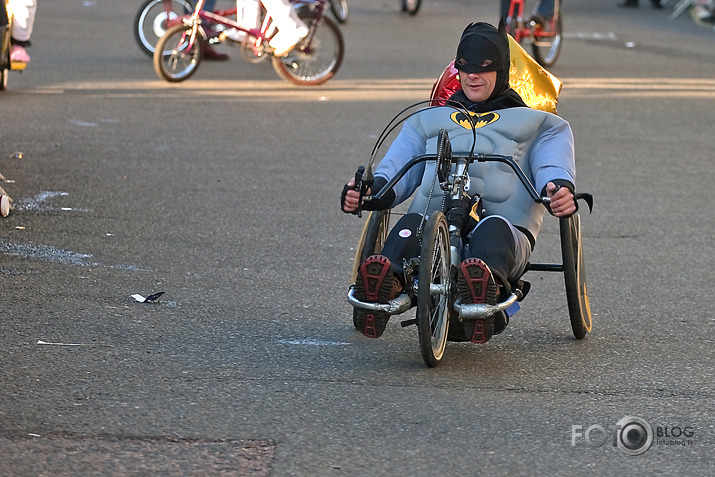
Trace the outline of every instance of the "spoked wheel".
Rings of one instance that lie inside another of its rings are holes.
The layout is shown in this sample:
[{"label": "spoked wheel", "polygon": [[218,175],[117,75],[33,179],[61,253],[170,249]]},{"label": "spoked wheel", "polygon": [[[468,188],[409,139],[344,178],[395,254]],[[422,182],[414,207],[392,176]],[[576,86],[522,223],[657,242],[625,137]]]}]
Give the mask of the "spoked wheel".
[{"label": "spoked wheel", "polygon": [[421,4],[421,0],[401,0],[402,4],[402,11],[412,16],[416,15],[419,9]]},{"label": "spoked wheel", "polygon": [[442,358],[446,345],[449,320],[450,261],[450,250],[448,226],[445,215],[438,211],[431,214],[425,225],[423,233],[420,257],[417,308],[416,314],[421,352],[426,366],[433,367],[438,365]]},{"label": "spoked wheel", "polygon": [[331,79],[339,68],[342,62],[344,54],[344,43],[342,35],[336,23],[326,16],[321,16],[319,20],[314,13],[304,10],[299,12],[299,16],[310,28],[310,32],[307,37],[285,56],[279,57],[272,57],[272,64],[276,72],[281,78],[298,85],[319,85]]},{"label": "spoked wheel", "polygon": [[[389,231],[390,215],[390,209],[379,211],[372,211],[368,217],[361,236],[356,253],[351,280],[351,284],[356,282],[358,267],[371,255],[381,253]],[[354,319],[354,327],[358,328],[357,324]]]},{"label": "spoked wheel", "polygon": [[347,0],[331,0],[331,10],[338,22],[342,24],[346,23],[348,18],[349,12]]},{"label": "spoked wheel", "polygon": [[546,25],[537,25],[532,28],[533,41],[533,51],[534,57],[538,63],[545,67],[549,67],[554,65],[560,53],[562,41],[562,18],[559,13],[555,18],[546,21]]},{"label": "spoked wheel", "polygon": [[587,287],[584,255],[579,215],[575,214],[570,217],[560,219],[560,235],[566,293],[570,319],[574,336],[578,339],[582,339],[592,328],[592,318]]},{"label": "spoked wheel", "polygon": [[202,34],[198,31],[192,41],[192,25],[176,25],[168,30],[160,39],[156,46],[153,58],[154,68],[160,78],[170,82],[179,82],[187,79],[195,73],[199,65],[203,52],[203,45]]},{"label": "spoked wheel", "polygon": [[184,15],[191,13],[194,9],[193,5],[188,0],[146,0],[139,9],[135,17],[134,24],[134,36],[141,50],[151,57],[156,49],[156,44],[170,26],[172,26],[170,22]]}]

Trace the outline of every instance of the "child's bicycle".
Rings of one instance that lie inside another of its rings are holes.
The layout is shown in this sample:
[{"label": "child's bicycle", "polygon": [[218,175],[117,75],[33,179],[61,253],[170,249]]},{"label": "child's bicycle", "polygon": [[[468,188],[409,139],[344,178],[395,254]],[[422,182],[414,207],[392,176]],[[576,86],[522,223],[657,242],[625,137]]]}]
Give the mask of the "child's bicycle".
[{"label": "child's bicycle", "polygon": [[[236,8],[222,11],[210,12],[203,10],[204,0],[198,0],[192,15],[177,19],[178,24],[169,28],[157,43],[153,58],[155,70],[159,77],[170,82],[184,81],[193,75],[201,62],[204,42],[212,43],[229,42],[239,46],[244,59],[253,63],[265,60],[270,57],[275,71],[281,78],[299,85],[316,85],[324,83],[334,75],[341,65],[344,54],[344,43],[342,35],[336,23],[323,14],[328,5],[329,0],[291,0],[300,18],[309,27],[309,34],[290,52],[286,56],[276,57],[268,43],[276,31],[272,18],[265,14],[260,29],[246,29],[229,17],[236,14]],[[242,42],[235,42],[224,34],[209,39],[201,23],[206,22],[228,29],[233,28],[246,34]]]},{"label": "child's bicycle", "polygon": [[[135,15],[133,26],[133,34],[140,49],[149,56],[153,56],[158,41],[166,31],[168,27],[177,24],[177,19],[191,14],[194,10],[196,0],[146,0],[139,8]],[[346,24],[348,17],[348,9],[347,0],[329,0],[330,8],[338,22]]]},{"label": "child's bicycle", "polygon": [[9,71],[21,71],[25,69],[27,63],[21,62],[14,62],[10,60],[11,44],[11,37],[13,17],[8,5],[5,0],[0,9],[0,90],[6,90],[8,83]]},{"label": "child's bicycle", "polygon": [[554,4],[553,17],[545,18],[538,14],[539,5],[542,0],[537,0],[530,18],[524,18],[525,0],[511,0],[506,20],[507,32],[519,43],[526,41],[531,43],[533,55],[539,64],[545,67],[553,66],[559,56],[562,44],[562,18],[559,0],[552,0]]},{"label": "child's bicycle", "polygon": [[[402,326],[417,325],[422,358],[428,367],[435,367],[440,363],[450,336],[450,327],[460,329],[464,321],[487,318],[501,312],[513,313],[530,288],[529,283],[521,279],[509,284],[513,293],[499,304],[465,304],[457,297],[456,284],[457,269],[462,261],[462,241],[460,225],[452,222],[452,218],[465,217],[471,199],[464,189],[469,177],[468,168],[472,163],[499,162],[511,168],[536,203],[546,204],[551,199],[540,196],[522,169],[511,157],[492,154],[475,154],[473,150],[465,152],[452,152],[448,134],[441,129],[437,143],[437,153],[414,157],[376,194],[363,196],[364,200],[380,200],[415,165],[425,162],[434,162],[434,184],[445,192],[440,211],[430,212],[421,226],[421,248],[419,256],[406,261],[404,293],[385,304],[359,301],[355,296],[355,283],[349,287],[347,300],[353,307],[371,311],[381,311],[391,315],[401,314],[416,306],[416,319],[402,321]],[[560,272],[564,274],[567,302],[572,330],[576,339],[583,339],[593,326],[586,283],[585,265],[579,214],[559,219],[562,264],[529,263],[525,271],[543,271]],[[372,255],[381,253],[390,227],[391,210],[370,212],[357,249],[353,271],[354,280],[359,265]],[[378,148],[389,132],[397,126],[390,123],[378,140],[366,170],[361,167],[356,175],[357,186],[362,193],[371,185],[372,165]],[[591,196],[584,193],[591,207]],[[465,111],[448,105],[453,109],[461,112]],[[471,118],[466,112],[464,118]]]}]

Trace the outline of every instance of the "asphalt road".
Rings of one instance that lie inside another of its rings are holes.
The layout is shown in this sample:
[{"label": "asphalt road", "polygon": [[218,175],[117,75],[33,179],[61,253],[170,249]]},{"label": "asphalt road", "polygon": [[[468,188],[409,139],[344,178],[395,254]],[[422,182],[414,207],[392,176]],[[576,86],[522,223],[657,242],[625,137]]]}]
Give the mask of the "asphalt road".
[{"label": "asphalt road", "polygon": [[[531,274],[532,290],[509,328],[486,345],[449,344],[442,365],[432,370],[422,364],[415,327],[402,329],[394,318],[382,339],[370,340],[354,330],[345,294],[362,221],[338,211],[341,186],[367,159],[381,128],[403,107],[428,97],[431,85],[452,57],[460,31],[470,20],[496,21],[496,2],[429,0],[414,19],[400,15],[396,0],[354,0],[344,32],[348,51],[339,74],[321,88],[297,88],[279,80],[269,64],[245,64],[236,50],[230,62],[202,64],[195,77],[176,86],[160,81],[132,38],[131,24],[138,2],[66,0],[40,3],[29,68],[10,77],[9,90],[0,93],[0,168],[15,208],[0,226],[0,475],[406,475],[715,475],[715,406],[713,360],[714,216],[712,210],[715,35],[684,16],[672,21],[666,11],[618,9],[613,1],[569,0],[564,7],[566,35],[563,52],[553,72],[565,82],[558,111],[575,129],[579,190],[595,194],[594,214],[582,216],[594,331],[581,342],[571,336],[561,274]],[[632,457],[612,444],[615,426],[625,418],[643,419],[655,440],[645,453]],[[548,260],[559,252],[554,220],[541,235],[536,257]],[[138,303],[131,295],[166,291],[156,304]]]}]

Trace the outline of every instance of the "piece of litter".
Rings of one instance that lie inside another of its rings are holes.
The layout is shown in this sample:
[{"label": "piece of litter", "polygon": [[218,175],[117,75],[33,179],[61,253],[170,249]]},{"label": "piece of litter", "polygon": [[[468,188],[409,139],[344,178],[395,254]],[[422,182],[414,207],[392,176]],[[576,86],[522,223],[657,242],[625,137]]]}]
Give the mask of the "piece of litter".
[{"label": "piece of litter", "polygon": [[39,345],[63,346],[70,347],[113,347],[113,345],[106,344],[92,343],[73,343],[53,342],[49,342],[38,340],[36,344]]},{"label": "piece of litter", "polygon": [[84,346],[83,344],[77,343],[65,343],[47,342],[40,340],[38,340],[37,344],[40,345],[45,345],[66,346]]},{"label": "piece of litter", "polygon": [[41,437],[41,435],[33,433],[28,433],[29,436],[34,437]]},{"label": "piece of litter", "polygon": [[20,151],[13,153],[12,158],[17,159],[23,159],[24,155],[23,152],[18,152]]},{"label": "piece of litter", "polygon": [[148,296],[149,297],[143,297],[142,295],[138,294],[131,295],[135,300],[141,303],[149,302],[153,302],[155,301],[165,293],[165,292],[161,291],[163,292],[158,292]]}]

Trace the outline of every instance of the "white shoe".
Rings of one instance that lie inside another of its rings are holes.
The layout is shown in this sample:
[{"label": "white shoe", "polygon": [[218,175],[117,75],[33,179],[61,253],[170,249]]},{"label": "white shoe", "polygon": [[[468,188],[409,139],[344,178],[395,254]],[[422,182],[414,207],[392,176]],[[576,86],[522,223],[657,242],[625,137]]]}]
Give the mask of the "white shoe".
[{"label": "white shoe", "polygon": [[235,28],[231,28],[222,32],[220,36],[222,40],[226,38],[239,43],[243,42],[247,35],[244,31],[239,30]]},{"label": "white shoe", "polygon": [[293,30],[283,31],[279,30],[278,32],[268,44],[274,49],[274,56],[284,56],[289,52],[303,39],[308,35],[309,29],[304,26],[299,26]]}]

